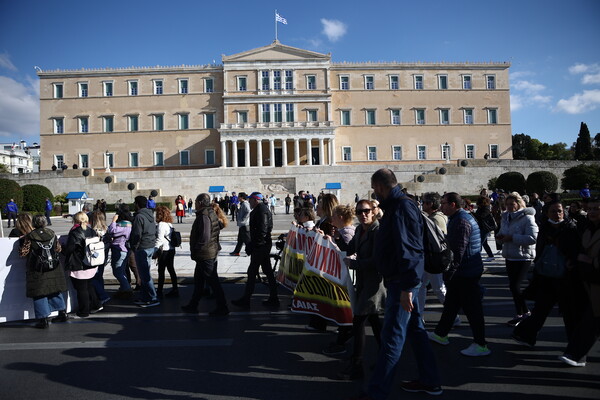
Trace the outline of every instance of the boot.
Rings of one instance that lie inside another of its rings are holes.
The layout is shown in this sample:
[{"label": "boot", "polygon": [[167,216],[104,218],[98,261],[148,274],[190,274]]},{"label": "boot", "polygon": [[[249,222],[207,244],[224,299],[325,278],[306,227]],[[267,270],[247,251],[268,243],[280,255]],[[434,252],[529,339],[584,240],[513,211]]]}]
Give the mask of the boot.
[{"label": "boot", "polygon": [[42,329],[47,329],[49,326],[49,322],[47,317],[45,318],[40,318],[36,324],[34,326],[35,328]]},{"label": "boot", "polygon": [[68,319],[68,315],[66,311],[67,310],[60,310],[58,316],[54,317],[52,320],[53,323],[62,322],[66,322]]},{"label": "boot", "polygon": [[346,368],[341,372],[337,375],[338,379],[343,380],[361,380],[364,376],[364,371],[362,365],[362,361],[352,358]]},{"label": "boot", "polygon": [[165,297],[170,298],[178,298],[179,296],[179,291],[177,287],[175,287],[167,293],[166,292]]},{"label": "boot", "polygon": [[232,300],[231,303],[236,306],[242,308],[249,308],[250,306],[250,298],[245,296],[235,300]]}]

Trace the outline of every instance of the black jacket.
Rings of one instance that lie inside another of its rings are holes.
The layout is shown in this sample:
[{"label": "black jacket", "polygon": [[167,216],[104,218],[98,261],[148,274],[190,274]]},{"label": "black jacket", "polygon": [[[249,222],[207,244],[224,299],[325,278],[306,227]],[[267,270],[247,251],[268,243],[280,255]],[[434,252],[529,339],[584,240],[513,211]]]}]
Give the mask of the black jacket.
[{"label": "black jacket", "polygon": [[85,259],[86,238],[89,238],[97,236],[94,230],[88,225],[85,231],[80,225],[69,232],[66,246],[63,247],[62,252],[66,256],[65,269],[74,271],[95,268],[84,264],[83,260]]},{"label": "black jacket", "polygon": [[133,250],[154,248],[154,246],[157,234],[156,228],[156,224],[152,210],[147,208],[143,208],[136,213],[134,217],[131,234],[129,240],[130,246]]},{"label": "black jacket", "polygon": [[220,247],[219,242],[219,234],[222,227],[214,210],[210,206],[199,209],[196,213],[196,218],[193,224],[190,234],[190,246],[191,258],[196,261],[203,261],[217,258],[218,252]]},{"label": "black jacket", "polygon": [[255,208],[251,211],[249,223],[250,227],[251,245],[252,248],[256,248],[262,246],[267,246],[270,248],[272,244],[271,233],[273,226],[272,215],[267,205],[261,202],[259,202]]}]

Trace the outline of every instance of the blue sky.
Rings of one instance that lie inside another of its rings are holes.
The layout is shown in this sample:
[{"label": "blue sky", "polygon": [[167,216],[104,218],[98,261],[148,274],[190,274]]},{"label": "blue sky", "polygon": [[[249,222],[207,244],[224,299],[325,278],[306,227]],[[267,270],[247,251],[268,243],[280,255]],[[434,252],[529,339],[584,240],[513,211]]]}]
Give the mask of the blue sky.
[{"label": "blue sky", "polygon": [[497,1],[391,0],[301,1],[297,2],[232,0],[217,2],[202,1],[106,0],[101,2],[64,0],[0,0],[0,143],[24,139],[30,142],[39,141],[39,85],[34,66],[49,69],[170,65],[220,63],[222,53],[228,55],[269,44],[274,38],[274,9],[287,19],[288,25],[279,24],[279,40],[286,45],[332,54],[333,61],[511,61],[511,107],[513,134],[524,133],[548,143],[564,142],[570,145],[575,141],[582,121],[587,123],[592,135],[600,131],[600,0],[509,0]]}]

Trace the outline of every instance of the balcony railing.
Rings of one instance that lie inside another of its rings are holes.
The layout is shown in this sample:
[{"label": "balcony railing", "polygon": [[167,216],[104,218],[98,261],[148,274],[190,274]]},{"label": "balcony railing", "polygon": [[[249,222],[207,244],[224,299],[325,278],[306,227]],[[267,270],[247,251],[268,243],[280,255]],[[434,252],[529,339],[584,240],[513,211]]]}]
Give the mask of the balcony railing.
[{"label": "balcony railing", "polygon": [[301,128],[324,127],[330,127],[334,126],[333,121],[303,121],[301,122],[269,122],[247,123],[238,123],[226,124],[224,123],[220,124],[220,129],[262,129],[285,128]]}]

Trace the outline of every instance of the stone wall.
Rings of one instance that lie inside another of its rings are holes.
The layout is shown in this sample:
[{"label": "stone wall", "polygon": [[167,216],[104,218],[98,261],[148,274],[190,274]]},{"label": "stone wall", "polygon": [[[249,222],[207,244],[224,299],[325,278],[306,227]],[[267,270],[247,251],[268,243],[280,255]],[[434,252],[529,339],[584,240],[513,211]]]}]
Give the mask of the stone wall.
[{"label": "stone wall", "polygon": [[[339,193],[342,203],[352,203],[356,192],[362,198],[370,195],[370,178],[373,172],[382,167],[390,168],[395,172],[399,181],[412,193],[455,191],[462,194],[476,194],[485,187],[490,179],[509,171],[519,171],[526,177],[532,172],[544,170],[553,173],[561,180],[564,170],[582,163],[577,161],[477,160],[469,160],[466,167],[460,166],[460,161],[449,163],[412,163],[390,164],[367,163],[359,165],[265,167],[161,170],[149,171],[124,171],[114,170],[109,175],[102,170],[92,170],[90,176],[84,177],[81,170],[48,171],[37,174],[5,175],[1,177],[16,180],[20,185],[39,184],[46,186],[55,194],[73,191],[86,191],[91,198],[104,199],[110,203],[119,200],[128,201],[139,194],[147,196],[152,189],[159,192],[159,201],[172,201],[179,193],[187,198],[208,191],[209,186],[224,186],[227,191],[245,192],[260,191],[267,194],[274,193],[280,195],[306,190],[316,194],[326,187],[326,183],[341,182],[342,189]],[[128,183],[134,183],[135,189],[131,191],[127,190]],[[110,184],[104,183],[107,176],[113,178]],[[444,175],[439,173],[441,168],[447,169]]]}]

